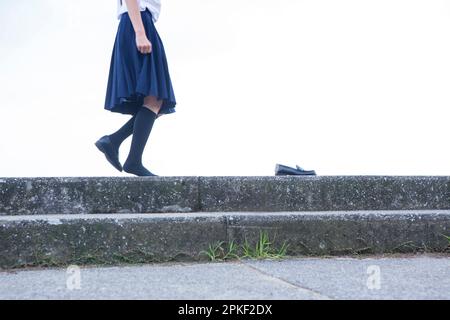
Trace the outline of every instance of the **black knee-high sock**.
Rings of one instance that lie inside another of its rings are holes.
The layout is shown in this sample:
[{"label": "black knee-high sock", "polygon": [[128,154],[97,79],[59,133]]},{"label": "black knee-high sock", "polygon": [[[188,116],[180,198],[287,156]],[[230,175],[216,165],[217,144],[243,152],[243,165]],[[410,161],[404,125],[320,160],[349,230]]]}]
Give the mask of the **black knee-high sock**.
[{"label": "black knee-high sock", "polygon": [[134,122],[136,117],[136,113],[132,118],[125,123],[121,128],[109,136],[110,139],[113,144],[118,148],[126,138],[128,138],[133,132]]},{"label": "black knee-high sock", "polygon": [[151,110],[144,106],[140,108],[140,109],[136,115],[136,117],[133,128],[133,134],[130,152],[125,163],[124,162],[123,169],[127,172],[132,173],[141,176],[149,176],[154,175],[142,165],[142,155],[152,129],[155,120],[157,115]]}]

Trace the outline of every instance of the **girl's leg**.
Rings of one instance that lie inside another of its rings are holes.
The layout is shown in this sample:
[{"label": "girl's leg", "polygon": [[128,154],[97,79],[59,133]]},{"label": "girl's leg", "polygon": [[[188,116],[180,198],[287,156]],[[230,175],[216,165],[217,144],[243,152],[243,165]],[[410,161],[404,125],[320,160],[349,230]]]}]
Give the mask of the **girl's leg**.
[{"label": "girl's leg", "polygon": [[133,136],[129,155],[123,166],[124,171],[140,176],[156,176],[142,165],[142,155],[155,121],[158,113],[162,105],[162,101],[158,101],[155,97],[146,97],[144,101],[144,105],[140,108],[136,115],[133,127]]},{"label": "girl's leg", "polygon": [[157,100],[157,98],[153,96],[149,96],[144,99],[144,102],[143,106],[148,108],[158,115],[159,112],[161,108],[163,101],[161,100]]},{"label": "girl's leg", "polygon": [[[114,146],[118,149],[123,142],[128,137],[133,134],[133,129],[134,123],[136,116],[136,114],[128,121],[118,130],[109,136],[110,139]],[[156,97],[149,96],[144,99],[144,106],[147,106],[151,110],[157,114],[158,114],[160,109],[162,105],[162,100],[157,101]]]},{"label": "girl's leg", "polygon": [[133,131],[134,122],[136,117],[136,115],[132,115],[134,116],[129,120],[118,130],[109,136],[110,139],[112,144],[114,145],[116,149],[120,149],[119,148],[123,141],[131,135],[132,135]]}]

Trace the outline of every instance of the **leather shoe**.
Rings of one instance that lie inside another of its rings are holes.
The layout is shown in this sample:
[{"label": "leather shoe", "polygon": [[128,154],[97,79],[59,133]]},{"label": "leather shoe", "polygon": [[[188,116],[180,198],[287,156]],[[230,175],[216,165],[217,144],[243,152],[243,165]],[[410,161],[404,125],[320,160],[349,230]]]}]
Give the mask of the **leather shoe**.
[{"label": "leather shoe", "polygon": [[296,164],[296,168],[294,168],[284,165],[280,164],[276,164],[275,173],[276,176],[295,175],[316,175],[316,172],[313,170],[305,170],[297,165]]}]

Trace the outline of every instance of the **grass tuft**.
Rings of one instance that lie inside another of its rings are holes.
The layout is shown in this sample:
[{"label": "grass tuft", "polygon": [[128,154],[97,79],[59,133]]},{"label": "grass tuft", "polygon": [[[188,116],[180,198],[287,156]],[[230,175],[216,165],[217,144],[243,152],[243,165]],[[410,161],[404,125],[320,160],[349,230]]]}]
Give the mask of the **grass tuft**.
[{"label": "grass tuft", "polygon": [[211,262],[212,261],[216,261],[221,259],[221,253],[224,251],[223,246],[224,242],[223,241],[219,241],[217,242],[209,245],[207,250],[205,251],[201,251],[200,254],[204,254],[207,255]]},{"label": "grass tuft", "polygon": [[449,245],[450,247],[450,236],[444,235],[443,236],[448,240]]},{"label": "grass tuft", "polygon": [[267,231],[260,231],[258,240],[254,246],[251,246],[246,237],[243,244],[240,247],[233,241],[225,246],[223,241],[218,242],[209,245],[208,250],[201,252],[206,255],[207,255],[210,261],[221,261],[233,259],[249,258],[256,259],[282,259],[286,254],[288,246],[287,242],[285,241],[280,248],[273,247],[273,243],[270,239]]}]

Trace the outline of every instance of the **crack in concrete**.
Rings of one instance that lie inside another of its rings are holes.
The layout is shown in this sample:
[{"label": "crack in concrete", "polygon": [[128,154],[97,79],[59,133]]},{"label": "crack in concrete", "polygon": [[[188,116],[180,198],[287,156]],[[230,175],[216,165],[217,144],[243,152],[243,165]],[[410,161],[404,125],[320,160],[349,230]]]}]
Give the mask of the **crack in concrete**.
[{"label": "crack in concrete", "polygon": [[197,182],[197,202],[196,207],[197,205],[196,211],[202,212],[201,211],[203,210],[202,205],[201,185],[201,177],[198,177],[196,178]]},{"label": "crack in concrete", "polygon": [[[294,283],[282,278],[276,277],[256,267],[249,265],[244,262],[238,259],[237,263],[257,272],[260,274],[293,287],[302,291],[305,291],[310,294],[315,298],[323,300],[332,300],[332,298],[325,295],[319,292],[317,292],[309,288],[299,286],[298,284]],[[230,224],[229,217],[226,215],[224,215],[226,237],[229,242],[231,237],[229,230],[229,229],[234,227],[230,226]]]},{"label": "crack in concrete", "polygon": [[303,287],[295,283],[283,278],[272,275],[254,266],[253,266],[241,261],[238,263],[265,276],[271,278],[288,285],[307,292],[313,296],[315,298],[322,300],[334,300],[334,299],[321,293],[309,288],[305,287]]}]

